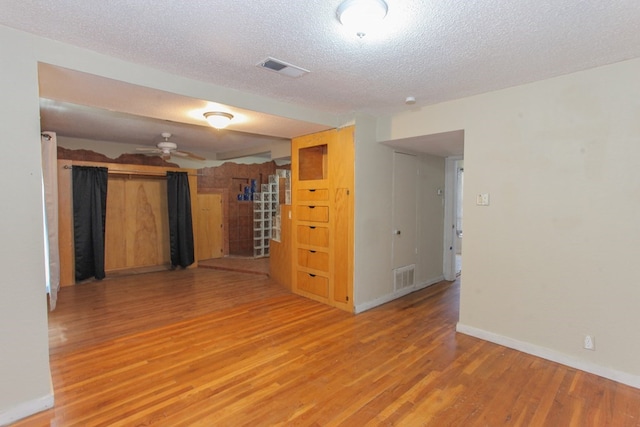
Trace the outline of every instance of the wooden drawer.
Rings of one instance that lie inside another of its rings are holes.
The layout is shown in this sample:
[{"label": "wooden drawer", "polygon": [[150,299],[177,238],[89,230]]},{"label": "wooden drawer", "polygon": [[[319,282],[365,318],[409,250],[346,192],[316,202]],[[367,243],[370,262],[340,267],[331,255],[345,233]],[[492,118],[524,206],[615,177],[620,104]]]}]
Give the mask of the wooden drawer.
[{"label": "wooden drawer", "polygon": [[297,243],[303,245],[316,246],[325,248],[329,247],[329,228],[321,226],[316,226],[298,225],[297,230]]},{"label": "wooden drawer", "polygon": [[328,272],[329,266],[329,254],[325,252],[321,252],[313,250],[303,249],[298,249],[298,266],[304,267],[325,272]]},{"label": "wooden drawer", "polygon": [[300,221],[325,222],[329,222],[329,210],[328,206],[302,205],[296,206],[297,219]]},{"label": "wooden drawer", "polygon": [[303,271],[297,271],[297,288],[303,291],[325,298],[327,298],[329,294],[328,278],[320,275],[311,274]]},{"label": "wooden drawer", "polygon": [[297,201],[301,202],[312,201],[327,201],[329,194],[328,189],[298,189],[297,192]]}]

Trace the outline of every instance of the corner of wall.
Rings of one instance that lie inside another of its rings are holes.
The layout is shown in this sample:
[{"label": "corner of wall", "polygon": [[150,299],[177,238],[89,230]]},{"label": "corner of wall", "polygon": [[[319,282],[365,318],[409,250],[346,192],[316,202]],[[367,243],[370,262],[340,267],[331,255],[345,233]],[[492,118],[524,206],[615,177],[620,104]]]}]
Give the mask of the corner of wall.
[{"label": "corner of wall", "polygon": [[42,411],[52,408],[54,405],[54,399],[53,390],[50,394],[25,402],[23,402],[9,409],[0,412],[0,426],[6,426],[19,420],[30,416]]}]

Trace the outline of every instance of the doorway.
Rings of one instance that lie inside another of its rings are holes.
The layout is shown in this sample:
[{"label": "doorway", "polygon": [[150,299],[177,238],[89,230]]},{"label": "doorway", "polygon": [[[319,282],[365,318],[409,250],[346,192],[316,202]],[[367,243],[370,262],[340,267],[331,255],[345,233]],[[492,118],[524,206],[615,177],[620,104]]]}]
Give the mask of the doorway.
[{"label": "doorway", "polygon": [[462,271],[462,248],[463,226],[463,192],[464,170],[464,160],[457,160],[455,163],[456,170],[455,195],[455,208],[454,206],[456,221],[455,231],[456,235],[454,239],[454,249],[456,261],[455,262],[455,272],[458,277]]},{"label": "doorway", "polygon": [[453,281],[462,273],[462,263],[463,211],[464,160],[462,156],[453,156],[445,158],[445,206],[444,239],[443,269],[445,280]]},{"label": "doorway", "polygon": [[197,247],[198,261],[222,257],[224,254],[223,245],[224,247],[223,227],[222,198],[222,194],[198,194],[197,198],[198,200],[197,222],[198,226]]}]

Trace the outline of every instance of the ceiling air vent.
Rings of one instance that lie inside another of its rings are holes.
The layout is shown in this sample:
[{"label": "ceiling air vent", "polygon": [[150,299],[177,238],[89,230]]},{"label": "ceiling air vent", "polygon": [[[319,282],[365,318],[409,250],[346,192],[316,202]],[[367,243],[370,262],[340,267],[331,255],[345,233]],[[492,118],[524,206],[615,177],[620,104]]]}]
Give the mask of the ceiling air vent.
[{"label": "ceiling air vent", "polygon": [[267,70],[275,72],[286,76],[295,78],[300,77],[310,72],[310,71],[294,65],[288,63],[274,58],[269,57],[257,64],[257,66]]}]

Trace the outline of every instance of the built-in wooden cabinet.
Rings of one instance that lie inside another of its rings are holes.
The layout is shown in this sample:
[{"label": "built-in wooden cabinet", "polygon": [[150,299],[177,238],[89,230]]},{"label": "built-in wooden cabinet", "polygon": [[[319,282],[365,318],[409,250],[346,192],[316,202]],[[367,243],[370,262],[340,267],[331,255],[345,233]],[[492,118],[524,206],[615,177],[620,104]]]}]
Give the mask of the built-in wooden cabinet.
[{"label": "built-in wooden cabinet", "polygon": [[292,139],[292,279],[294,292],[348,311],[353,311],[353,244],[354,130],[353,126],[323,132]]}]

